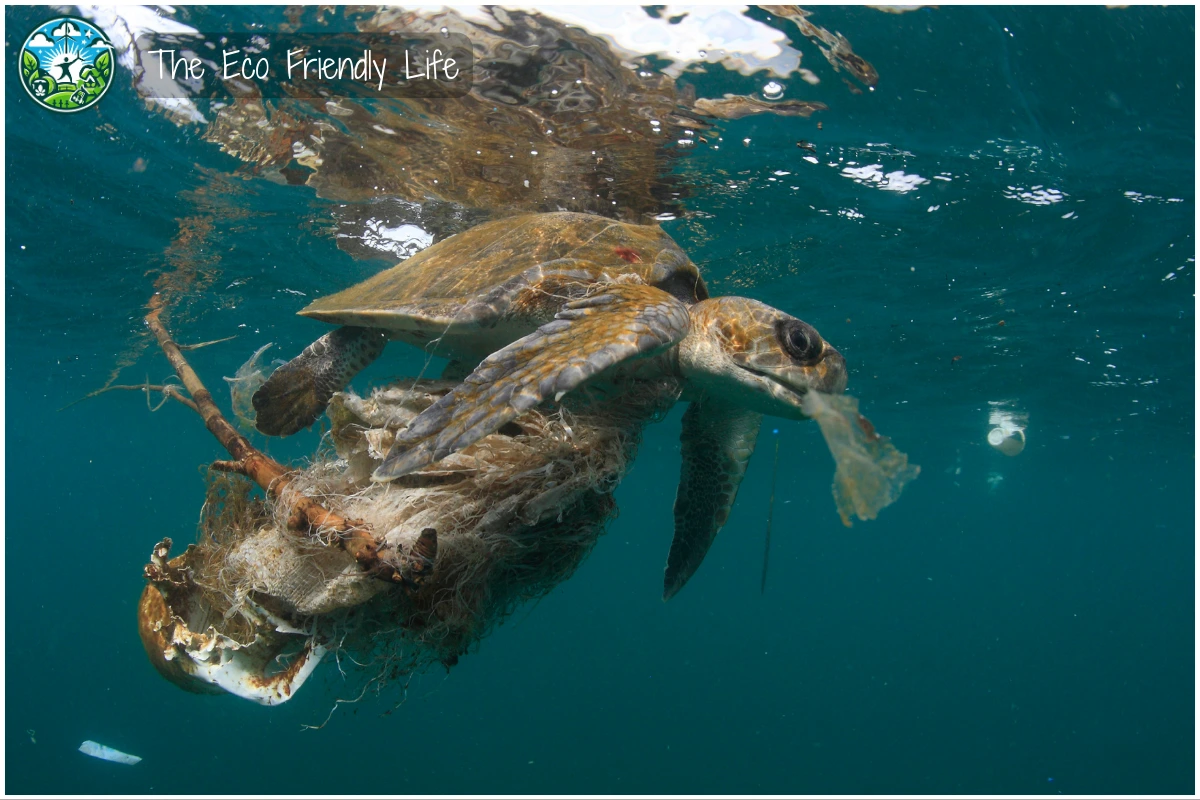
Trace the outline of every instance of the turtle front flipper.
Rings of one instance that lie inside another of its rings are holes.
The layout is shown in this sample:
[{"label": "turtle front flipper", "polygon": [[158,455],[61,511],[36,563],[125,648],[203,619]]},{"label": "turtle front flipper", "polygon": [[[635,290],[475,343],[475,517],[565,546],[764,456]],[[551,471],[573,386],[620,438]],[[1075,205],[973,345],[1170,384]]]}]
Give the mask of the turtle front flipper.
[{"label": "turtle front flipper", "polygon": [[254,394],[252,400],[256,412],[255,427],[262,433],[272,436],[288,436],[313,424],[324,411],[333,394],[345,387],[353,377],[375,359],[383,350],[388,340],[386,332],[378,329],[355,327],[342,327],[324,335],[310,345],[298,356],[275,370],[269,378]]},{"label": "turtle front flipper", "polygon": [[664,583],[664,601],[675,595],[697,570],[720,529],[726,522],[756,443],[762,415],[709,397],[693,402],[684,416],[681,439],[682,459],[681,478],[674,507],[675,531],[668,557]]},{"label": "turtle front flipper", "polygon": [[641,284],[611,284],[594,295],[566,304],[555,319],[486,358],[460,385],[417,416],[397,438],[384,462],[373,472],[375,481],[391,481],[439,460],[474,443],[548,398],[556,401],[588,379],[623,361],[657,354],[681,341],[691,325],[687,306],[664,291]]}]

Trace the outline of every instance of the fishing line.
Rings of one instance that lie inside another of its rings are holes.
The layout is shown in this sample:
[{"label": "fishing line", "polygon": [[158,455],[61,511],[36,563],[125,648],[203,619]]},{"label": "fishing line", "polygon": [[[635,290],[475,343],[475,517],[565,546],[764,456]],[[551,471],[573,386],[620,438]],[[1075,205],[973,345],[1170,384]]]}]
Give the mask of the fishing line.
[{"label": "fishing line", "polygon": [[779,429],[772,429],[775,436],[775,447],[770,496],[768,510],[763,565],[761,578],[760,593],[765,593],[766,582],[768,573],[772,526],[779,458]]}]

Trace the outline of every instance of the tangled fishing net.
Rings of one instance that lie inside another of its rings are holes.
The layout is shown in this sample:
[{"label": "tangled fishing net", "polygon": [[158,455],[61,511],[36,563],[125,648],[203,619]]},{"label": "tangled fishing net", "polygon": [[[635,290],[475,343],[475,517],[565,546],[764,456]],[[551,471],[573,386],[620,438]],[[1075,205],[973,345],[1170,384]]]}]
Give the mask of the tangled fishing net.
[{"label": "tangled fishing net", "polygon": [[617,510],[612,493],[634,455],[643,425],[663,413],[678,397],[678,385],[666,380],[648,382],[610,398],[596,389],[555,410],[533,409],[470,447],[413,474],[385,484],[370,479],[399,430],[456,384],[444,381],[404,381],[375,391],[367,398],[344,392],[331,401],[329,443],[290,483],[289,490],[313,498],[330,511],[366,524],[385,550],[427,554],[431,570],[418,585],[403,588],[365,574],[346,551],[332,545],[319,530],[300,536],[287,524],[287,503],[271,501],[240,476],[210,470],[198,541],[179,557],[168,559],[170,543],[158,547],[146,573],[160,590],[143,595],[143,639],[152,661],[166,677],[193,691],[228,691],[269,705],[287,700],[327,653],[365,667],[366,684],[381,688],[439,663],[449,667],[525,601],[539,597],[575,572]]}]

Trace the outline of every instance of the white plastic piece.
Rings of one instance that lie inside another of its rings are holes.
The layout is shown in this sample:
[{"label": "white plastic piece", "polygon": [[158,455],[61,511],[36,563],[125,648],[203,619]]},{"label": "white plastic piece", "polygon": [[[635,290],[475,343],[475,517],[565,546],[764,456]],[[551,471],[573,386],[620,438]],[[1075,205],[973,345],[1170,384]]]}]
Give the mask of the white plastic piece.
[{"label": "white plastic piece", "polygon": [[1014,456],[1022,452],[1026,443],[1026,431],[1028,424],[1028,414],[1013,408],[1013,403],[1006,401],[990,401],[987,441],[990,446],[1007,456]]},{"label": "white plastic piece", "polygon": [[79,751],[89,756],[116,763],[131,765],[141,762],[141,757],[131,755],[97,743],[88,739],[79,746]]},{"label": "white plastic piece", "polygon": [[1025,448],[1025,435],[1023,430],[1018,428],[1008,431],[1000,426],[989,431],[987,439],[991,446],[1005,455],[1014,456],[1018,454]]}]

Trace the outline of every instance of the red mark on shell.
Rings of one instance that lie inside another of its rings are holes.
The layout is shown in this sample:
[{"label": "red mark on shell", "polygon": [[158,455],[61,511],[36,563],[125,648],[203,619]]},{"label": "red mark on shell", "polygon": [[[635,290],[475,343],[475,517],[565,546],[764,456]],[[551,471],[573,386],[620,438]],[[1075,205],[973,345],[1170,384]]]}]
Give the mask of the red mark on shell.
[{"label": "red mark on shell", "polygon": [[614,249],[614,253],[628,263],[636,263],[642,260],[638,254],[632,249],[625,247],[618,247]]}]

